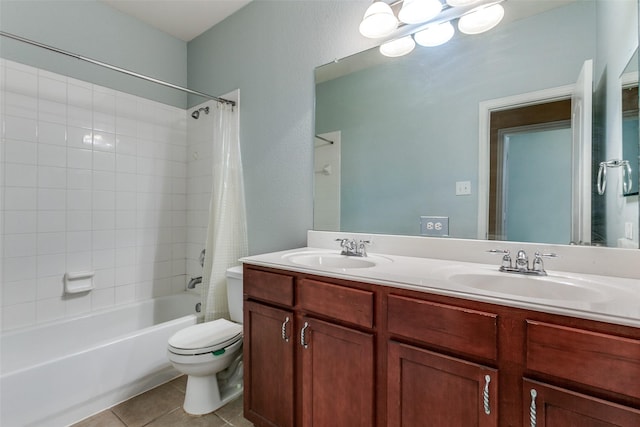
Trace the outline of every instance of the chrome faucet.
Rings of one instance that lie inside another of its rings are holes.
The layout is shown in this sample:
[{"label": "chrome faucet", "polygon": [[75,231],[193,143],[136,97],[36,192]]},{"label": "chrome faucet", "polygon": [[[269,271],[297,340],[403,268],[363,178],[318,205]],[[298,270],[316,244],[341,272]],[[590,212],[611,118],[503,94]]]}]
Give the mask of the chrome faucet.
[{"label": "chrome faucet", "polygon": [[503,272],[524,274],[529,275],[534,275],[545,276],[547,274],[544,268],[543,258],[554,258],[558,256],[554,253],[544,254],[536,251],[534,255],[534,260],[531,267],[529,267],[529,259],[525,251],[521,248],[518,252],[515,261],[515,266],[512,265],[512,261],[509,250],[496,250],[494,249],[487,252],[498,254],[503,254],[502,262],[499,270]]},{"label": "chrome faucet", "polygon": [[366,244],[370,244],[370,240],[362,240],[358,241],[355,239],[339,238],[335,240],[339,242],[342,249],[341,255],[349,256],[353,256],[366,257],[367,255],[366,248]]},{"label": "chrome faucet", "polygon": [[[187,289],[195,289],[196,285],[202,283],[202,276],[197,276],[199,277],[192,277],[188,283],[187,285]],[[206,249],[203,249],[200,253],[199,258],[199,262],[202,268],[204,266]]]},{"label": "chrome faucet", "polygon": [[191,278],[187,285],[187,289],[195,289],[196,285],[202,283],[202,276],[198,276],[198,277]]}]

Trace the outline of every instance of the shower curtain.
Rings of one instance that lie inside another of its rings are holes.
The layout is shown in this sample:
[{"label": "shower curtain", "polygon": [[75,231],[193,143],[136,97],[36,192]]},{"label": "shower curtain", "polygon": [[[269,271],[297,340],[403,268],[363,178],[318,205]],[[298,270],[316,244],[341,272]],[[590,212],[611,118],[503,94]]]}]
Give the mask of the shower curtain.
[{"label": "shower curtain", "polygon": [[239,264],[238,259],[248,254],[248,245],[245,202],[239,135],[239,118],[238,108],[224,103],[217,103],[216,107],[212,108],[214,125],[213,132],[212,178],[213,182],[209,213],[209,220],[206,241],[206,254],[203,268],[202,295],[203,309],[206,321],[222,318],[230,318],[226,294],[226,269]]}]

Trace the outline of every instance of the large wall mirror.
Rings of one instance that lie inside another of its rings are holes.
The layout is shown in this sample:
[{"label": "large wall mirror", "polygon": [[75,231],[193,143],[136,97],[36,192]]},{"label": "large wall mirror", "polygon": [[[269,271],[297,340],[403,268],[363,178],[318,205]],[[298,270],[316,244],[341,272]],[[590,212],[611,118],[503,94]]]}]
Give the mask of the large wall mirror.
[{"label": "large wall mirror", "polygon": [[[447,218],[449,237],[638,248],[640,214],[638,208],[638,134],[637,86],[638,0],[549,0],[509,0],[503,3],[506,16],[501,24],[487,33],[471,36],[458,34],[447,44],[431,48],[418,47],[405,57],[386,58],[375,48],[317,68],[314,155],[314,229],[319,230],[408,235],[430,235],[424,217]],[[624,95],[635,88],[635,110],[621,106]],[[605,163],[606,189],[598,193],[598,170]]]}]

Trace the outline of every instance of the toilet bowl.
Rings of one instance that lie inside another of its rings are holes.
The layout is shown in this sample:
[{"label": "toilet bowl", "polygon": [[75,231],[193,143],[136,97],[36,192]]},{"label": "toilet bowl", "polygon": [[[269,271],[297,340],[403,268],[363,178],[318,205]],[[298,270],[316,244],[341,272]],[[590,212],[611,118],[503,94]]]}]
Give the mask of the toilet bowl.
[{"label": "toilet bowl", "polygon": [[186,412],[193,415],[203,415],[214,411],[241,394],[243,390],[242,372],[242,267],[234,267],[227,270],[227,295],[231,320],[220,319],[191,326],[177,332],[168,341],[167,355],[174,368],[188,376],[187,385],[183,407]]}]

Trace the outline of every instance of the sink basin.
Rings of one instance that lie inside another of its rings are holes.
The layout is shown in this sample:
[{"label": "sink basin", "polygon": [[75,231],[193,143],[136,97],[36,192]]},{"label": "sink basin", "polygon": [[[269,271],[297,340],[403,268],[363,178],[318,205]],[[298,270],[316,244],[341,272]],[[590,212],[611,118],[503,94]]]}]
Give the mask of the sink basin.
[{"label": "sink basin", "polygon": [[453,274],[448,278],[461,286],[498,294],[548,300],[565,300],[588,302],[597,302],[606,300],[608,296],[603,289],[598,289],[601,285],[591,281],[578,278],[542,276],[528,276],[516,274],[492,272],[493,273],[467,273]]},{"label": "sink basin", "polygon": [[291,263],[312,267],[319,267],[343,269],[353,269],[370,268],[375,266],[382,262],[392,262],[387,258],[379,256],[358,257],[341,255],[337,253],[325,253],[303,252],[286,255],[286,257]]}]

